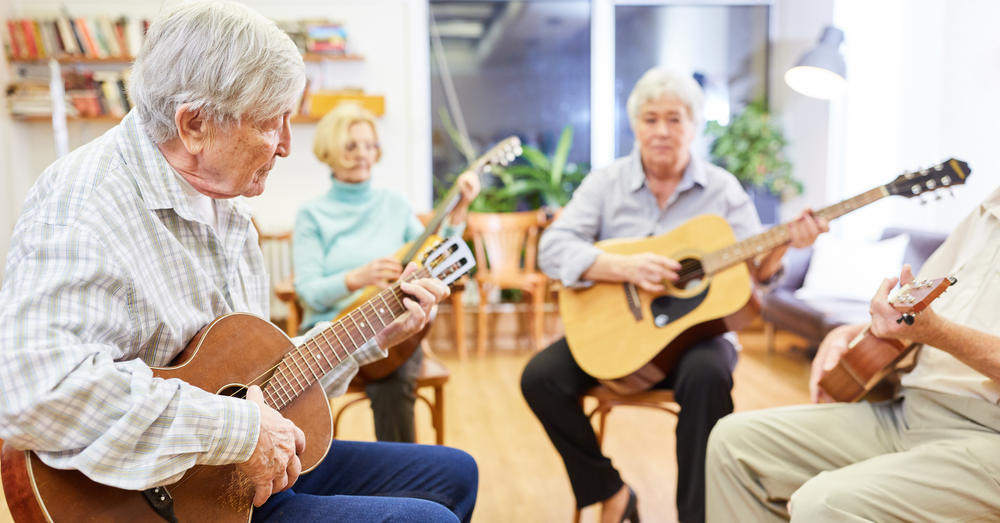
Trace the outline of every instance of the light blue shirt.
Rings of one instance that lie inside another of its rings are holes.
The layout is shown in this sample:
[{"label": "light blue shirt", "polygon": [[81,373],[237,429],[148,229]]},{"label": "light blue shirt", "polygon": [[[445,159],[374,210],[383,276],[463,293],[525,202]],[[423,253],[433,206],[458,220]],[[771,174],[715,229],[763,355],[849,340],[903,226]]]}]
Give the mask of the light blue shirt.
[{"label": "light blue shirt", "polygon": [[692,156],[680,182],[662,210],[648,186],[637,147],[629,156],[620,158],[607,167],[595,171],[586,176],[559,218],[541,236],[539,248],[539,266],[544,273],[568,286],[589,285],[580,276],[593,264],[601,250],[593,245],[595,241],[618,238],[638,238],[665,234],[698,215],[715,214],[725,218],[739,241],[759,233],[762,227],[753,203],[736,178],[724,169]]},{"label": "light blue shirt", "polygon": [[[370,180],[355,184],[344,183],[332,178],[333,186],[327,194],[307,202],[299,212],[295,224],[293,239],[293,252],[296,292],[304,309],[302,332],[319,322],[333,319],[348,305],[353,302],[361,291],[349,292],[345,282],[346,272],[364,265],[377,258],[391,256],[405,244],[421,235],[425,228],[415,214],[408,200],[399,192],[386,188],[373,188]],[[463,233],[464,225],[456,227],[445,223],[441,230],[444,236],[453,236]]]}]

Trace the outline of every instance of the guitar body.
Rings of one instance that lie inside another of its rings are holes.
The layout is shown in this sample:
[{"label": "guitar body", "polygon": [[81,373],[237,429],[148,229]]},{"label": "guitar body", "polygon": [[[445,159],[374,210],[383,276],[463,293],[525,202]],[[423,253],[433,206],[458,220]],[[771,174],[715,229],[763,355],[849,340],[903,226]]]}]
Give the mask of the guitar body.
[{"label": "guitar body", "polygon": [[912,344],[905,344],[899,340],[879,339],[866,330],[863,334],[840,359],[835,367],[826,373],[818,385],[837,402],[855,402],[860,400],[886,376],[896,368],[897,364],[916,347]]},{"label": "guitar body", "polygon": [[[164,519],[155,512],[141,492],[118,489],[93,482],[79,471],[54,469],[44,464],[33,452],[18,450],[4,444],[0,467],[5,495],[16,523],[76,522],[127,523],[165,523]],[[252,382],[261,375],[268,376],[293,346],[288,337],[270,322],[249,314],[235,313],[221,317],[203,329],[179,356],[171,368],[153,368],[155,375],[166,379],[177,378],[208,391],[226,393],[231,387]],[[172,497],[178,521],[186,523],[244,523],[250,520],[254,487],[236,465],[221,466],[196,466],[189,470],[179,482],[165,486]],[[300,457],[304,473],[315,468],[327,454],[332,438],[332,419],[325,393],[317,381],[280,411],[306,433],[306,450]]]},{"label": "guitar body", "polygon": [[[388,354],[386,358],[361,366],[358,375],[366,381],[376,381],[389,375],[410,357],[420,345],[430,328],[429,322],[426,328],[400,343],[387,349]],[[364,288],[358,298],[340,312],[334,320],[339,320],[376,296],[382,290],[375,286],[369,286]],[[431,250],[436,243],[441,241],[441,237],[431,234],[422,244],[415,259],[419,260],[423,258],[418,254]],[[413,242],[408,242],[395,253],[394,257],[402,263],[413,248]]]},{"label": "guitar body", "polygon": [[[570,350],[583,370],[619,394],[633,394],[646,390],[663,379],[683,352],[693,344],[748,324],[759,310],[748,268],[741,263],[682,288],[669,285],[666,294],[658,296],[634,287],[634,294],[621,283],[596,283],[590,288],[560,290],[560,309]],[[665,235],[636,240],[609,240],[596,243],[605,252],[627,255],[648,252],[661,254],[683,263],[699,263],[706,254],[735,243],[733,232],[723,217],[701,214]]]}]

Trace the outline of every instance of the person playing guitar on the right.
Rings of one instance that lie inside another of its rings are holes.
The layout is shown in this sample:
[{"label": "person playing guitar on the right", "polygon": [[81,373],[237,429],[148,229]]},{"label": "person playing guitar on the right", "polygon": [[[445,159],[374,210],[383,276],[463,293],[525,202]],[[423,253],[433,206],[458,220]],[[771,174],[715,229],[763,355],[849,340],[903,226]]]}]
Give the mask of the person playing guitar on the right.
[{"label": "person playing guitar on the right", "polygon": [[[908,283],[914,279],[907,265],[899,278],[887,278],[871,300],[871,333],[882,339],[904,339],[920,344],[916,366],[901,378],[902,387],[894,400],[878,403],[863,402],[789,407],[736,414],[722,419],[711,434],[707,462],[707,521],[712,523],[793,521],[814,523],[860,521],[889,522],[996,521],[1000,510],[1000,320],[1000,195],[998,188],[957,227],[921,269],[918,279],[953,277],[960,283],[939,297],[908,326],[886,299],[897,282]],[[867,325],[849,325],[834,330],[824,339],[813,363],[810,387],[815,403],[827,400],[818,385],[824,374],[835,366],[853,338]]]}]

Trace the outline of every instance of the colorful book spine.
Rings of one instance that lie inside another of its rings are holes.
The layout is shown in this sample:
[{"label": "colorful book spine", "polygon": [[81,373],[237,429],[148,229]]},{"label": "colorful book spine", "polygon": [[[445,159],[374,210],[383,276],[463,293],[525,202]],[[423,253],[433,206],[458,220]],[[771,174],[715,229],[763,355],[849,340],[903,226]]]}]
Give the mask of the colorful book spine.
[{"label": "colorful book spine", "polygon": [[34,38],[34,27],[30,19],[23,19],[21,22],[21,34],[23,34],[23,38],[25,43],[26,55],[28,59],[35,59],[39,57],[37,47]]},{"label": "colorful book spine", "polygon": [[21,59],[24,57],[22,49],[18,42],[17,35],[16,22],[12,20],[8,20],[7,23],[8,34],[11,57],[14,59]]}]

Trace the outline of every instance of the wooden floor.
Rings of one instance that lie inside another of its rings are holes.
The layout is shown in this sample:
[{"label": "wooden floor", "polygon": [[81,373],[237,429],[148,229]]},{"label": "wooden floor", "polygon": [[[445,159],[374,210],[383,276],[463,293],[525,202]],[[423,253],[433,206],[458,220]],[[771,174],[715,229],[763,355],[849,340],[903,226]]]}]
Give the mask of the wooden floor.
[{"label": "wooden floor", "polygon": [[[479,498],[473,519],[474,523],[568,523],[572,521],[574,502],[562,462],[520,394],[519,383],[521,371],[532,354],[526,350],[493,350],[482,360],[474,358],[459,364],[445,332],[436,332],[430,337],[453,374],[446,388],[446,444],[465,450],[476,458],[480,471]],[[609,416],[605,449],[625,479],[637,492],[643,523],[671,523],[676,521],[674,502],[676,479],[674,440],[675,419],[670,415],[646,409],[619,407]],[[765,353],[762,334],[756,332],[740,335],[744,348],[735,372],[734,402],[738,411],[807,402],[808,363],[805,358],[786,349],[796,343],[795,338],[779,336],[777,353],[771,357]],[[340,435],[343,439],[374,440],[371,412],[366,403],[361,403],[344,413]],[[417,403],[418,442],[433,443],[429,413],[423,404]],[[0,498],[0,523],[12,522],[5,504]],[[595,510],[584,512],[584,522],[596,521]],[[524,346],[528,344],[507,339],[509,346]]]}]

